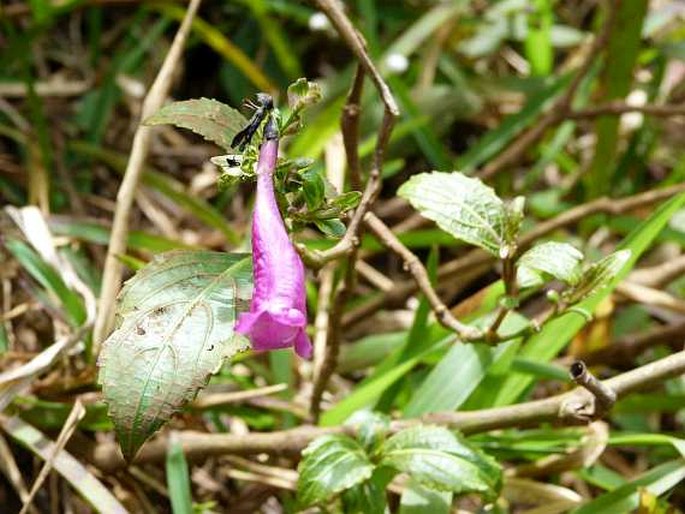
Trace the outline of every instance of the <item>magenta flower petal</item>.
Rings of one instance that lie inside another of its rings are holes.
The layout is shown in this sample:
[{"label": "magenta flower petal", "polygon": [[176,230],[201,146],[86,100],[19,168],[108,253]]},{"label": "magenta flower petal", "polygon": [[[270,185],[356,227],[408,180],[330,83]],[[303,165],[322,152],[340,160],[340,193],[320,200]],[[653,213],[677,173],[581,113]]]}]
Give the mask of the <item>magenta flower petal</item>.
[{"label": "magenta flower petal", "polygon": [[268,123],[265,129],[265,140],[261,147],[257,167],[257,195],[252,226],[252,235],[254,290],[249,312],[241,314],[236,325],[236,331],[249,337],[255,350],[270,350],[294,346],[298,356],[309,358],[312,352],[312,345],[306,333],[307,322],[305,288],[305,273],[303,263],[289,239],[276,202],[273,179],[278,150],[277,132]]}]

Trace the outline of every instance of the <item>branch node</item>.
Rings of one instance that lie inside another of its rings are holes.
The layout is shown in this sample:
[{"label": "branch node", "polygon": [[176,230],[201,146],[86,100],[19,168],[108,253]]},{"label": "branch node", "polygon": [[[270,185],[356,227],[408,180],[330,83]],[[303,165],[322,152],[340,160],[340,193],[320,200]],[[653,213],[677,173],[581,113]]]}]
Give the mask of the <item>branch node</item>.
[{"label": "branch node", "polygon": [[617,395],[614,390],[597,379],[588,369],[584,362],[580,361],[576,361],[571,366],[569,372],[572,381],[586,390],[592,395],[591,405],[586,405],[582,408],[576,411],[580,418],[594,419],[601,416],[609,410],[616,403]]}]

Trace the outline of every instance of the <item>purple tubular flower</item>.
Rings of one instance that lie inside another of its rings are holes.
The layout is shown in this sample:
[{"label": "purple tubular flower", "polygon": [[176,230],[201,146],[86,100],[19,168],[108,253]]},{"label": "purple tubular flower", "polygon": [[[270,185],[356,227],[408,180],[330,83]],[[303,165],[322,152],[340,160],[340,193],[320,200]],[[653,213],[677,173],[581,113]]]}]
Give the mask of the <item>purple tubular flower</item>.
[{"label": "purple tubular flower", "polygon": [[270,119],[264,131],[265,139],[261,147],[257,167],[257,195],[252,224],[252,237],[254,288],[250,311],[240,314],[235,330],[250,338],[255,350],[271,350],[294,346],[297,354],[304,358],[311,358],[312,345],[305,331],[307,323],[305,288],[305,273],[303,263],[289,239],[276,202],[273,180],[278,151],[278,135]]}]

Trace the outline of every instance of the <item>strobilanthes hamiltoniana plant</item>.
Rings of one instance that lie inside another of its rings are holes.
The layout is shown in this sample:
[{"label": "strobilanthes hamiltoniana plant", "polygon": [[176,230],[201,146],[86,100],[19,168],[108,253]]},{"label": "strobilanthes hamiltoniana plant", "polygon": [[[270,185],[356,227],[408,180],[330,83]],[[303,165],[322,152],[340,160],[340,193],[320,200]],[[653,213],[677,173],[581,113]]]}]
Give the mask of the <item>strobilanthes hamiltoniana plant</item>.
[{"label": "strobilanthes hamiltoniana plant", "polygon": [[307,322],[304,267],[301,259],[290,241],[276,201],[273,178],[277,160],[279,140],[278,130],[271,116],[264,127],[264,140],[260,150],[256,171],[257,177],[257,193],[252,226],[252,249],[254,288],[250,311],[240,315],[235,331],[248,336],[255,350],[270,350],[293,346],[298,355],[305,358],[311,358],[312,345],[306,331]]}]

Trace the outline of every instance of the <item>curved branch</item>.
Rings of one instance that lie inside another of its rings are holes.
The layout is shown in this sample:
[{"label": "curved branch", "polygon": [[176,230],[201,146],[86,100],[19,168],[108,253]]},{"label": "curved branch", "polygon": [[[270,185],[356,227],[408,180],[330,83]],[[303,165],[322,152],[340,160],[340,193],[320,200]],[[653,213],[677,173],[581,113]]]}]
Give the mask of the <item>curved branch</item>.
[{"label": "curved branch", "polygon": [[[444,425],[470,435],[495,429],[530,426],[545,422],[558,422],[570,424],[583,423],[604,414],[595,404],[595,396],[583,387],[577,387],[569,392],[544,399],[509,406],[471,411],[428,414],[419,420],[401,420],[393,422],[392,429],[397,431],[420,422]],[[325,434],[338,433],[354,433],[352,428],[343,426],[327,427],[305,426],[299,428],[269,433],[254,433],[241,435],[227,434],[209,434],[194,432],[184,432],[179,435],[185,453],[188,458],[197,460],[212,455],[243,455],[263,453],[282,455],[296,455],[314,439]],[[651,387],[666,380],[685,373],[685,350],[601,382],[602,387],[612,390],[619,399],[638,390]],[[79,442],[80,453],[103,471],[112,471],[126,466],[116,443],[108,443],[91,448],[89,453],[84,451],[83,444]],[[162,436],[144,445],[135,463],[157,462],[166,458],[167,436]]]}]

